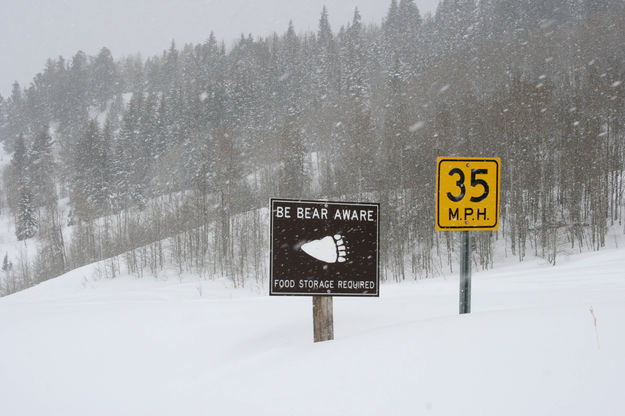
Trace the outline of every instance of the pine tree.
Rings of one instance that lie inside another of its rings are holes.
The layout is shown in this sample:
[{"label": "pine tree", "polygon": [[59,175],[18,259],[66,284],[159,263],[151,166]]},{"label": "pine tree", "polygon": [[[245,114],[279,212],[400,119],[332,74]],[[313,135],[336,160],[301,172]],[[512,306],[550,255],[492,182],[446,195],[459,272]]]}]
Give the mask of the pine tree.
[{"label": "pine tree", "polygon": [[13,82],[11,94],[8,99],[7,122],[6,126],[4,128],[4,137],[8,138],[7,145],[7,149],[11,151],[19,135],[24,134],[28,132],[28,120],[26,119],[25,102],[21,86],[18,82]]},{"label": "pine tree", "polygon": [[4,126],[7,120],[7,113],[8,105],[1,93],[0,96],[0,127]]},{"label": "pine tree", "polygon": [[28,181],[27,174],[27,159],[25,141],[23,135],[19,135],[14,146],[15,149],[8,169],[5,175],[5,186],[7,190],[7,203],[11,211],[16,214],[18,210],[19,196],[20,188]]},{"label": "pine tree", "polygon": [[127,209],[133,204],[141,207],[145,204],[146,186],[145,166],[140,165],[145,161],[144,148],[140,138],[142,113],[144,108],[144,98],[140,83],[138,83],[138,89],[133,95],[123,118],[121,128],[114,146],[114,176],[113,180],[116,191],[117,199],[122,209]]},{"label": "pine tree", "polygon": [[65,119],[61,120],[61,130],[70,136],[73,142],[77,141],[83,127],[85,121],[86,111],[89,104],[89,65],[87,56],[84,52],[80,51],[73,56],[67,76],[68,76],[64,99],[62,105],[66,106],[66,112]]},{"label": "pine tree", "polygon": [[304,174],[304,151],[301,134],[298,127],[296,116],[289,116],[285,122],[281,135],[281,144],[282,166],[280,177],[280,183],[279,194],[284,197],[300,198],[303,196]]},{"label": "pine tree", "polygon": [[[471,44],[470,41],[472,39],[473,27],[476,22],[477,9],[475,0],[442,0],[436,11],[435,19],[441,52],[450,52],[459,51]],[[500,22],[500,25],[494,29],[498,30],[502,29],[510,30],[511,25],[510,21]],[[518,3],[516,0],[511,2],[510,8],[505,8],[511,12],[517,8]],[[504,0],[497,3],[501,7],[510,0]],[[505,18],[515,19],[504,12]]]},{"label": "pine tree", "polygon": [[2,267],[2,271],[6,273],[8,273],[12,268],[12,264],[9,260],[8,257],[8,253],[5,253],[5,255],[3,259]]},{"label": "pine tree", "polygon": [[333,37],[331,29],[328,18],[328,14],[327,10],[324,5],[322,11],[319,21],[317,36],[317,40],[318,44],[322,46],[327,48],[333,40]]},{"label": "pine tree", "polygon": [[400,0],[399,5],[396,0],[392,0],[382,27],[383,31],[383,53],[386,61],[389,66],[397,59],[404,64],[409,64],[416,65],[417,55],[420,43],[419,37],[422,20],[418,9],[413,0]]},{"label": "pine tree", "polygon": [[398,8],[398,11],[400,26],[404,31],[404,39],[408,42],[413,42],[415,37],[416,37],[421,23],[421,17],[418,8],[413,0],[400,0]]},{"label": "pine tree", "polygon": [[315,71],[312,73],[315,78],[315,87],[319,97],[323,103],[328,103],[331,99],[333,95],[337,94],[338,66],[338,59],[335,40],[328,20],[328,13],[324,6],[319,22],[315,58]]},{"label": "pine tree", "polygon": [[367,58],[362,30],[361,15],[356,7],[352,22],[346,32],[344,46],[345,72],[345,78],[344,85],[346,86],[347,100],[366,102],[369,98],[369,89],[368,91],[369,80],[366,63]]},{"label": "pine tree", "polygon": [[409,142],[410,135],[407,104],[404,97],[404,84],[401,78],[399,61],[397,59],[388,79],[386,107],[384,120],[383,141],[383,153],[381,158],[384,188],[389,188],[403,187],[406,174],[405,169],[407,167],[405,150]]},{"label": "pine tree", "polygon": [[300,61],[300,43],[295,31],[292,21],[289,21],[289,25],[283,40],[282,50],[280,52],[281,58],[279,64],[281,72],[279,76],[282,95],[285,99],[283,103],[284,111],[293,113],[298,107],[300,96],[299,90],[301,86]]},{"label": "pine tree", "polygon": [[103,110],[106,104],[115,94],[119,92],[121,86],[119,77],[116,66],[109,48],[102,48],[93,62],[93,66],[91,70],[91,80],[92,100],[100,105],[100,109]]},{"label": "pine tree", "polygon": [[111,139],[110,126],[106,125],[103,131],[101,131],[96,120],[90,120],[84,132],[76,146],[74,154],[74,175],[72,179],[71,198],[75,216],[83,220],[89,220],[108,212],[111,207],[111,182],[112,170],[110,154]]},{"label": "pine tree", "polygon": [[48,207],[56,204],[57,195],[56,193],[55,170],[55,164],[53,154],[53,142],[49,132],[48,126],[45,126],[40,133],[36,136],[28,156],[29,176],[34,207]]},{"label": "pine tree", "polygon": [[71,185],[71,200],[74,211],[74,215],[83,220],[88,220],[95,217],[96,213],[93,205],[94,183],[94,179],[92,173],[92,168],[94,164],[94,155],[99,133],[97,122],[95,120],[91,120],[88,125],[85,132],[81,137],[74,150],[74,166],[73,164],[74,175]]},{"label": "pine tree", "polygon": [[101,211],[106,214],[111,212],[114,203],[113,196],[113,186],[114,168],[113,163],[114,161],[112,152],[113,148],[113,140],[114,140],[112,123],[107,119],[101,133],[101,139],[98,143],[96,151],[97,158],[96,175],[99,186],[98,199]]},{"label": "pine tree", "polygon": [[27,184],[23,182],[19,189],[19,197],[17,210],[16,227],[16,236],[19,241],[25,240],[34,237],[37,231],[37,221],[36,212],[33,205],[33,199],[32,194]]}]

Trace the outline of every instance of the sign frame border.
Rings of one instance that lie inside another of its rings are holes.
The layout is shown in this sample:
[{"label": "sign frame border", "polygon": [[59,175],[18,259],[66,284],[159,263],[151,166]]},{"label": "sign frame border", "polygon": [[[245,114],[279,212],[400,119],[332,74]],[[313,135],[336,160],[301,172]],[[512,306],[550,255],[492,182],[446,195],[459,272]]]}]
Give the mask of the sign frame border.
[{"label": "sign frame border", "polygon": [[[500,203],[500,181],[501,159],[498,157],[456,157],[446,156],[437,158],[436,195],[436,205],[435,209],[436,223],[436,231],[494,231],[499,229]],[[496,222],[491,226],[469,226],[465,225],[459,226],[441,226],[440,224],[439,209],[440,205],[439,201],[440,197],[440,176],[441,164],[446,161],[467,162],[493,162],[497,165],[496,178],[497,186],[496,203]]]},{"label": "sign frame border", "polygon": [[[380,211],[380,203],[370,202],[335,201],[327,200],[312,200],[306,199],[276,198],[271,197],[270,200],[269,212],[270,218],[270,248],[269,255],[270,259],[269,276],[269,296],[327,296],[360,297],[379,297],[380,295]],[[373,206],[377,208],[376,225],[377,230],[376,265],[376,277],[375,275],[376,288],[375,293],[313,293],[305,292],[275,293],[272,286],[273,266],[273,254],[274,250],[273,245],[273,210],[274,202],[283,202],[317,204],[329,204],[340,205],[351,204],[361,206]]]}]

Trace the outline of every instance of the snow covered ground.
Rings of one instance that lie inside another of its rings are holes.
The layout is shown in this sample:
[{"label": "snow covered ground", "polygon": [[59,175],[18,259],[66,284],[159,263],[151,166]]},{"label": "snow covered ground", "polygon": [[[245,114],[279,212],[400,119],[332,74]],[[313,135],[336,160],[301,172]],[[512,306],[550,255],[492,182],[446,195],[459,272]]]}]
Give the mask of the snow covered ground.
[{"label": "snow covered ground", "polygon": [[263,287],[232,290],[227,281],[204,281],[189,277],[103,279],[93,264],[0,300],[0,415],[251,415],[620,415],[625,414],[624,374],[625,366],[625,248],[561,258],[556,267],[534,260],[473,274],[473,314],[458,316],[458,276],[382,286],[380,298],[334,298],[335,341],[313,344],[311,297],[268,297]]}]

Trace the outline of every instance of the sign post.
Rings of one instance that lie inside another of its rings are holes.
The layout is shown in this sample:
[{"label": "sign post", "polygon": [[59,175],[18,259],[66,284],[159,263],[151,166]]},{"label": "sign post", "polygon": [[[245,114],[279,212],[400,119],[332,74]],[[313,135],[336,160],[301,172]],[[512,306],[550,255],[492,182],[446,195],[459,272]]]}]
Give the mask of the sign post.
[{"label": "sign post", "polygon": [[470,231],[462,231],[462,253],[460,271],[460,291],[459,314],[470,313],[471,305],[471,261],[470,263],[471,255],[471,236]]},{"label": "sign post", "polygon": [[497,230],[499,225],[499,210],[500,200],[499,193],[501,170],[501,158],[483,158],[439,157],[437,161],[436,222],[436,231],[462,231],[462,243],[460,267],[460,314],[470,313],[471,307],[471,230]]},{"label": "sign post", "polygon": [[313,296],[313,321],[315,342],[333,339],[333,323],[332,296],[379,296],[379,224],[378,220],[379,203],[368,203],[271,199],[270,295]]},{"label": "sign post", "polygon": [[334,339],[333,312],[333,300],[332,296],[313,296],[313,324],[314,342],[320,342]]}]

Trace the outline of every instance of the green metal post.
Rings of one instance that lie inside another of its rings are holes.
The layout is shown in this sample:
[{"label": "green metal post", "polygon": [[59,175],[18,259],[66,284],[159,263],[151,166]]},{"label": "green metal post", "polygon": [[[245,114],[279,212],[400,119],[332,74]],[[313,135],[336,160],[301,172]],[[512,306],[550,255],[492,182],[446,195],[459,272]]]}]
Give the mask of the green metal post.
[{"label": "green metal post", "polygon": [[470,231],[462,231],[462,254],[460,268],[460,306],[459,310],[460,314],[469,313],[471,312],[471,236]]}]

